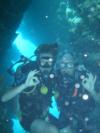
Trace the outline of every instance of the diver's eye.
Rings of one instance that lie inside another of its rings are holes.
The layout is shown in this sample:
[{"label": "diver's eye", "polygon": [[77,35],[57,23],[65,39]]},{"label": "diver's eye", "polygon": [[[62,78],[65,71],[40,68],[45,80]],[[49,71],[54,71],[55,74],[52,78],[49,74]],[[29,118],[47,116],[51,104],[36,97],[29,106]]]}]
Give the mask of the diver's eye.
[{"label": "diver's eye", "polygon": [[68,63],[67,66],[69,68],[73,68],[75,66],[71,63]]}]

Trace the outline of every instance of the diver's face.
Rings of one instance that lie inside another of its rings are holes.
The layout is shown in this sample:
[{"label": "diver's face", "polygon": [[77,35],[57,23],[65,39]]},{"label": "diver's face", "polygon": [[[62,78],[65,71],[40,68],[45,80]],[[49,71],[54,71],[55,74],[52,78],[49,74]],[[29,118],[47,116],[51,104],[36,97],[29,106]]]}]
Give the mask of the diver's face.
[{"label": "diver's face", "polygon": [[50,53],[41,53],[40,56],[40,69],[42,72],[45,71],[50,72],[53,66],[54,58],[53,60],[53,55]]},{"label": "diver's face", "polygon": [[71,76],[73,76],[74,72],[74,62],[72,57],[70,57],[72,56],[68,54],[68,55],[62,57],[62,59],[59,65],[60,65],[60,70],[62,74],[67,74]]}]

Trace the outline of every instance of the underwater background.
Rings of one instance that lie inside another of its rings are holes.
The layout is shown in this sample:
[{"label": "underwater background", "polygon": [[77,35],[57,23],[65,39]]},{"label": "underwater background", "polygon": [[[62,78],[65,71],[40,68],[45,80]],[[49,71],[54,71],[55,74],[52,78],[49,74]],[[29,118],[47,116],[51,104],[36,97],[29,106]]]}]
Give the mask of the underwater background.
[{"label": "underwater background", "polygon": [[[10,87],[13,81],[13,76],[10,75],[8,71],[9,67],[20,59],[21,55],[25,56],[25,57],[29,58],[33,55],[35,50],[39,44],[57,42],[60,46],[61,50],[65,49],[70,49],[75,52],[78,59],[83,62],[88,66],[91,71],[96,72],[100,77],[100,0],[0,0],[0,69],[0,97],[5,92],[10,89]],[[11,133],[12,129],[12,123],[14,123],[13,127],[14,133],[25,133],[25,132],[20,125],[14,114],[16,113],[16,99],[5,103],[0,102],[0,133]],[[100,114],[100,107],[97,107],[96,113],[94,117],[95,117],[97,127],[100,127],[100,122],[99,118]],[[15,71],[18,66],[16,65],[14,69]],[[12,121],[8,120],[13,117]],[[33,59],[34,61],[34,56]]]}]

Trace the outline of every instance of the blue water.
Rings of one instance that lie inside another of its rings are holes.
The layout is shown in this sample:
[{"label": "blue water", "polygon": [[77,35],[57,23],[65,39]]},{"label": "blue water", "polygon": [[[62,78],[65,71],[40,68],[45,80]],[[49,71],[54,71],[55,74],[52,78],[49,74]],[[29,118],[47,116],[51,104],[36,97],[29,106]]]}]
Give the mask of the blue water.
[{"label": "blue water", "polygon": [[14,123],[13,128],[14,133],[29,133],[25,131],[21,126],[18,120],[19,119],[12,119],[13,123]]}]

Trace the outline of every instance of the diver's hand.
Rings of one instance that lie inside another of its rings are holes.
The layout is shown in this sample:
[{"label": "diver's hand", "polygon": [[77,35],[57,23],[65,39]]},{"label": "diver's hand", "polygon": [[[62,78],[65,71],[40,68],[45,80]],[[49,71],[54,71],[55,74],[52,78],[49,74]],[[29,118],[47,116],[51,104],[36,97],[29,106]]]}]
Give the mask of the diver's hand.
[{"label": "diver's hand", "polygon": [[35,70],[31,71],[30,71],[25,82],[25,88],[35,86],[38,84],[39,84],[40,81],[39,80],[36,75],[39,71]]},{"label": "diver's hand", "polygon": [[91,93],[95,92],[94,91],[94,87],[96,80],[97,77],[95,75],[94,77],[92,73],[87,73],[87,76],[89,77],[87,77],[82,80],[82,84],[85,89]]}]

